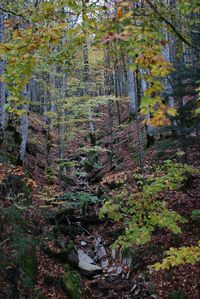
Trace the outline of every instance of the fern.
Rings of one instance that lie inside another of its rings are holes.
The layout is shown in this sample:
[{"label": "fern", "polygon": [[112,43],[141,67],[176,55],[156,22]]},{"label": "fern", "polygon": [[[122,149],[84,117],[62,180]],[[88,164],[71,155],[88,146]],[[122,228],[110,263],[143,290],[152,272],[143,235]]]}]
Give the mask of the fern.
[{"label": "fern", "polygon": [[71,206],[73,205],[82,208],[87,205],[91,203],[95,203],[99,201],[99,199],[97,196],[90,194],[86,192],[77,192],[75,193],[69,192],[62,195],[57,196],[56,200],[57,199],[59,201],[64,201],[67,203],[65,204]]}]

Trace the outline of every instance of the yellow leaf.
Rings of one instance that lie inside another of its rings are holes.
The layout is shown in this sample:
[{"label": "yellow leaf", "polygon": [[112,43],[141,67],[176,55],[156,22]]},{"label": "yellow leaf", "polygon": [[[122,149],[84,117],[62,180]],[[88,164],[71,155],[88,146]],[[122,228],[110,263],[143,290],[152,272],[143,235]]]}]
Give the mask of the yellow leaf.
[{"label": "yellow leaf", "polygon": [[177,112],[177,110],[173,107],[171,107],[167,109],[167,113],[171,116],[176,116]]}]

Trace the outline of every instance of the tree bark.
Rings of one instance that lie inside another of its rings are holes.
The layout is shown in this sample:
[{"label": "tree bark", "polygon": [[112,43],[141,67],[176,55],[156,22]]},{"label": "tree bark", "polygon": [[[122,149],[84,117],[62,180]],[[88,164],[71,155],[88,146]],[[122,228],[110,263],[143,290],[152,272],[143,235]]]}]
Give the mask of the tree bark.
[{"label": "tree bark", "polygon": [[[150,124],[146,124],[145,126],[146,130],[146,136],[147,140],[146,147],[148,148],[153,145],[155,141],[154,136],[154,129]],[[142,78],[141,83],[142,93],[144,93],[147,88],[147,84],[145,80],[143,79]],[[150,113],[149,112],[145,115],[145,119],[150,119],[151,117]]]},{"label": "tree bark", "polygon": [[[27,103],[23,105],[23,110],[25,110],[25,112],[22,116],[21,123],[21,140],[19,157],[20,159],[20,163],[23,164],[26,151],[27,140],[28,136],[28,131],[29,113],[29,107],[30,105],[27,101]],[[31,92],[32,82],[30,82],[30,83],[26,85],[25,94],[26,97],[29,102],[31,99]]]},{"label": "tree bark", "polygon": [[128,70],[127,74],[128,84],[128,95],[130,100],[129,107],[130,119],[133,119],[135,117],[136,113],[136,109],[137,105],[136,100],[137,102],[136,96],[136,92],[135,94],[136,88],[135,84],[136,84],[135,76],[135,72],[133,72],[130,68],[130,67],[132,64],[132,60],[130,56],[129,55],[127,60],[128,66]]},{"label": "tree bark", "polygon": [[[66,75],[63,68],[62,79],[61,94],[61,98],[63,101],[60,108],[60,112],[59,135],[59,157],[60,163],[61,163],[64,157],[65,139],[65,131],[66,127],[64,122],[65,120],[65,110],[63,106],[64,102],[65,104],[66,90]],[[64,166],[60,165],[59,166],[59,178],[60,184],[62,180],[62,176],[66,174],[66,169]]]},{"label": "tree bark", "polygon": [[[87,19],[86,4],[86,0],[82,0],[82,5],[83,9],[82,11],[83,27],[83,31],[85,35],[85,40],[83,46],[83,55],[84,67],[83,72],[84,72],[83,76],[84,84],[84,95],[86,98],[89,94],[89,65],[88,48],[88,44],[87,40],[85,27],[85,23]],[[91,146],[95,146],[96,145],[95,126],[93,120],[93,109],[91,106],[88,110],[88,120],[90,131],[89,135],[90,139]]]},{"label": "tree bark", "polygon": [[[4,110],[5,102],[5,96],[6,90],[5,83],[1,81],[0,82],[0,143],[4,142],[3,141],[5,125],[5,108]],[[4,17],[3,13],[0,13],[0,43],[3,42],[4,36]],[[5,64],[6,63],[2,60],[0,60],[0,76],[2,76],[4,72]]]}]

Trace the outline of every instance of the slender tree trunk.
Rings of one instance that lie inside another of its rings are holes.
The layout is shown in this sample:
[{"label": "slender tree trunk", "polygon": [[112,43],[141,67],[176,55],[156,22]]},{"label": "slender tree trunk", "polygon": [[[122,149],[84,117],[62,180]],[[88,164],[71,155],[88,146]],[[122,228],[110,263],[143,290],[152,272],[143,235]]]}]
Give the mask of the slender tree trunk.
[{"label": "slender tree trunk", "polygon": [[135,95],[136,88],[135,84],[136,84],[135,76],[135,72],[133,72],[130,68],[130,67],[132,64],[132,60],[130,56],[129,55],[127,60],[128,66],[128,70],[127,74],[128,84],[128,95],[130,99],[129,108],[130,119],[134,119],[135,116],[137,112],[136,111],[136,105],[137,107],[136,98],[136,93]]},{"label": "slender tree trunk", "polygon": [[42,104],[43,112],[43,116],[45,125],[47,125],[47,116],[46,114],[48,110],[47,104],[48,105],[47,101],[48,97],[47,86],[48,82],[48,78],[47,74],[44,74],[43,79],[45,81],[44,83],[43,98],[43,106]]},{"label": "slender tree trunk", "polygon": [[[25,110],[25,112],[22,116],[21,123],[22,128],[21,129],[21,137],[20,152],[19,156],[20,162],[20,164],[23,164],[26,151],[27,140],[28,136],[28,132],[29,114],[29,103],[27,103],[23,105],[23,110]],[[29,102],[31,99],[31,88],[32,86],[31,81],[30,83],[26,85],[25,94],[25,95]]]},{"label": "slender tree trunk", "polygon": [[[82,0],[83,12],[82,10],[83,27],[83,31],[85,34],[85,40],[83,46],[83,51],[84,69],[84,85],[85,83],[84,90],[84,95],[86,98],[89,94],[89,63],[88,48],[88,44],[86,35],[87,33],[85,29],[85,23],[87,20],[86,3],[87,1],[86,0]],[[88,120],[90,131],[89,135],[90,139],[91,146],[95,146],[96,145],[95,126],[93,120],[93,109],[91,106],[88,110]]]},{"label": "slender tree trunk", "polygon": [[109,153],[108,151],[109,158],[110,170],[112,169],[113,163],[114,150],[113,141],[113,102],[110,100],[108,104],[109,121],[109,128],[110,142]]},{"label": "slender tree trunk", "polygon": [[[115,61],[114,72],[114,82],[115,96],[116,98],[120,97],[120,83],[118,69],[117,65],[117,61]],[[120,108],[120,104],[118,100],[116,100],[117,113],[118,119],[118,123],[120,126],[121,122],[121,117]]]},{"label": "slender tree trunk", "polygon": [[140,128],[139,113],[140,94],[140,92],[139,79],[135,76],[135,81],[134,86],[135,86],[136,104],[136,123],[137,135],[139,150],[139,163],[141,170],[142,173],[144,173],[144,150],[143,145],[141,132]]},{"label": "slender tree trunk", "polygon": [[[6,93],[5,83],[0,81],[0,145],[3,141],[4,132],[5,126],[5,108],[4,110],[5,102],[5,91]],[[0,14],[0,44],[3,40],[4,36],[4,16],[1,12]],[[4,72],[5,62],[2,60],[0,60],[0,75],[1,77]]]},{"label": "slender tree trunk", "polygon": [[[64,156],[65,140],[65,131],[66,127],[64,122],[65,120],[65,110],[63,106],[64,102],[65,104],[66,90],[66,75],[63,68],[62,78],[61,95],[62,100],[63,98],[63,103],[61,106],[60,115],[59,134],[59,158],[61,164]],[[64,166],[60,165],[59,166],[59,180],[61,184],[63,174],[64,175],[66,175],[66,169]]]},{"label": "slender tree trunk", "polygon": [[[175,103],[173,95],[172,97],[173,89],[172,84],[172,80],[171,76],[169,76],[164,80],[165,92],[166,94],[168,99],[168,103],[169,107],[175,108]],[[163,50],[163,55],[168,62],[172,63],[172,59],[173,60],[171,56],[172,55],[172,51],[170,51],[170,36],[166,30],[165,31],[166,39],[168,40],[168,44],[166,45],[165,46]],[[173,127],[172,130],[172,136],[176,137],[178,132],[177,122],[175,118],[176,117],[172,117],[171,119]]]},{"label": "slender tree trunk", "polygon": [[[46,144],[47,162],[47,167],[50,168],[52,163],[51,155],[52,145],[52,132],[54,124],[54,118],[52,115],[51,117],[47,117],[47,121],[46,122],[47,126],[46,131],[47,144]],[[55,63],[52,67],[52,72],[50,78],[52,91],[50,96],[51,100],[50,105],[50,111],[53,115],[55,112],[55,108],[56,90],[56,67]]]},{"label": "slender tree trunk", "polygon": [[[154,138],[154,129],[151,125],[147,124],[145,126],[146,130],[146,134],[147,142],[146,147],[148,148],[152,145],[153,145],[155,141]],[[143,79],[142,78],[141,83],[142,93],[144,93],[147,88],[147,84],[145,80]],[[151,116],[149,112],[145,115],[145,119],[150,119],[151,117]]]},{"label": "slender tree trunk", "polygon": [[[55,112],[55,108],[56,92],[56,67],[55,63],[52,67],[51,82],[52,90],[51,101],[51,105],[50,109],[53,115]],[[54,123],[54,117],[51,117],[50,124],[50,129],[52,130]]]}]

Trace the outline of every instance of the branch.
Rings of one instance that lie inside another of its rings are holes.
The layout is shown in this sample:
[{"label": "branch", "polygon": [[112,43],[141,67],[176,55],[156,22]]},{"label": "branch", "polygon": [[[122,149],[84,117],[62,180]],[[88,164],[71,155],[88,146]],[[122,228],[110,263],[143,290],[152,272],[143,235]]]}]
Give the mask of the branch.
[{"label": "branch", "polygon": [[4,241],[0,243],[0,247],[1,246],[8,241],[9,241],[9,239],[5,239]]},{"label": "branch", "polygon": [[5,13],[11,14],[15,16],[21,17],[22,18],[28,22],[29,22],[29,20],[25,18],[22,14],[18,14],[12,11],[4,9],[5,8],[0,7],[0,10],[4,12]]},{"label": "branch", "polygon": [[200,52],[200,49],[195,47],[195,46],[183,36],[182,35],[178,30],[177,32],[177,30],[173,24],[163,16],[161,14],[158,10],[158,9],[153,3],[152,4],[150,0],[145,0],[153,10],[159,17],[159,18],[167,24],[178,37],[181,40],[187,45],[195,50]]}]

